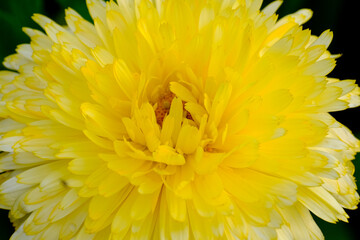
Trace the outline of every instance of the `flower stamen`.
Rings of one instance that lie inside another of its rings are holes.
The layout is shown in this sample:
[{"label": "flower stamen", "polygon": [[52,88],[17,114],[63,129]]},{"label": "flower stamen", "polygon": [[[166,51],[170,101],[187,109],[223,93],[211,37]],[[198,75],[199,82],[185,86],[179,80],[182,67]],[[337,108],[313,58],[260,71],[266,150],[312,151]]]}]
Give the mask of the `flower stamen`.
[{"label": "flower stamen", "polygon": [[165,116],[169,113],[171,104],[172,101],[175,96],[175,94],[169,91],[159,99],[157,103],[157,107],[155,110],[155,114],[157,123],[161,126],[162,126]]}]

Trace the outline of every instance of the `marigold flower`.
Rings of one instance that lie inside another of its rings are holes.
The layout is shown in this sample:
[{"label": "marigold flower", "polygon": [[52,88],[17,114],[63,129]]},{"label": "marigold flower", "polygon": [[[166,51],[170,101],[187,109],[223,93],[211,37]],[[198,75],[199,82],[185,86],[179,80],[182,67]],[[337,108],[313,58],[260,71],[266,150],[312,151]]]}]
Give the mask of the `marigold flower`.
[{"label": "marigold flower", "polygon": [[327,49],[333,37],[329,30],[316,37],[301,27],[313,13],[307,8],[279,19],[275,13],[282,1],[275,1],[261,10],[262,0],[198,0],[121,0],[115,1],[88,0],[87,4],[94,23],[86,21],[72,9],[66,9],[66,26],[61,26],[44,16],[36,14],[32,17],[47,33],[24,27],[25,32],[31,39],[31,43],[18,46],[17,53],[6,58],[4,64],[10,71],[0,71],[0,151],[0,207],[10,210],[10,218],[16,228],[12,239],[254,239],[322,239],[323,235],[312,218],[310,212],[329,222],[347,221],[348,216],[344,209],[355,209],[359,199],[353,175],[354,167],[351,161],[360,149],[359,142],[346,127],[335,120],[329,113],[360,105],[359,88],[353,80],[340,80],[327,77],[335,66],[336,55],[331,55]]}]

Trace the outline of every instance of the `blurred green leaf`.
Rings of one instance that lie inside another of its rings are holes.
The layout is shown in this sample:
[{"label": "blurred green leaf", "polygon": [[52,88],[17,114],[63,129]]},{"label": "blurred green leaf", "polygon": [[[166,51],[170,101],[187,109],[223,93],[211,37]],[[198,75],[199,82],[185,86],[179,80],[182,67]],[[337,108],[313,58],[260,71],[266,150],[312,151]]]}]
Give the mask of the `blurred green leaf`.
[{"label": "blurred green leaf", "polygon": [[356,239],[348,223],[343,222],[339,222],[335,224],[331,223],[329,223],[323,220],[316,217],[314,217],[315,220],[322,231],[324,235],[326,240],[354,240]]},{"label": "blurred green leaf", "polygon": [[[29,38],[22,32],[22,27],[26,26],[34,28],[38,26],[32,21],[31,16],[35,13],[40,13],[44,12],[44,4],[43,0],[19,0],[13,1],[3,1],[1,5],[0,12],[0,22],[2,26],[2,33],[4,36],[0,38],[0,62],[2,62],[5,57],[15,52],[16,46],[21,43],[28,42]],[[3,69],[3,66],[1,65],[0,69]]]},{"label": "blurred green leaf", "polygon": [[6,22],[13,26],[13,27],[22,26],[27,23],[31,22],[31,19],[28,18],[34,14],[32,13],[43,12],[43,0],[17,0],[15,1],[5,1],[0,10],[0,14],[1,20]]},{"label": "blurred green leaf", "polygon": [[[284,16],[291,13],[295,12],[300,9],[305,7],[304,6],[311,0],[285,0],[279,10],[278,13],[280,17]],[[263,6],[265,6],[274,1],[272,0],[264,0],[263,2]]]},{"label": "blurred green leaf", "polygon": [[63,9],[70,7],[78,12],[81,16],[90,21],[92,21],[87,9],[86,2],[85,0],[56,0],[56,1],[62,8]]}]

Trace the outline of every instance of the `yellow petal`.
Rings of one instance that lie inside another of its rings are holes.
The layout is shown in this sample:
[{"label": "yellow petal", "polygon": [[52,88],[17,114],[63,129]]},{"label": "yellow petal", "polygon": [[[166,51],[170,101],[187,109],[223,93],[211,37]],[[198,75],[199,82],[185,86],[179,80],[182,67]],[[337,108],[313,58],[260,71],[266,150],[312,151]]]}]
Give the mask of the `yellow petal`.
[{"label": "yellow petal", "polygon": [[154,161],[171,165],[181,165],[185,164],[185,159],[183,155],[178,153],[176,153],[174,149],[166,145],[160,145],[154,153],[153,152]]}]

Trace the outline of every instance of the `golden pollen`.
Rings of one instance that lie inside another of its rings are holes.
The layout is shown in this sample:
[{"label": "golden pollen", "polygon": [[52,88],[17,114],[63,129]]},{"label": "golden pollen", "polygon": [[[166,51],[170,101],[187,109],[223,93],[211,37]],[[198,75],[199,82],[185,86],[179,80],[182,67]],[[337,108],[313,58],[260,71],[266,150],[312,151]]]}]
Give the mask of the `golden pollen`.
[{"label": "golden pollen", "polygon": [[[159,125],[162,126],[163,124],[164,119],[169,113],[172,101],[176,95],[172,92],[168,90],[159,98],[160,99],[156,102],[157,106],[155,112],[156,120]],[[182,101],[183,106],[183,110],[184,118],[191,120],[193,120],[193,119],[191,115],[185,108],[185,103],[186,102]]]},{"label": "golden pollen", "polygon": [[171,104],[172,101],[175,96],[175,94],[169,91],[162,96],[160,98],[157,103],[157,107],[155,111],[156,120],[159,125],[162,126],[165,116],[169,113]]}]

